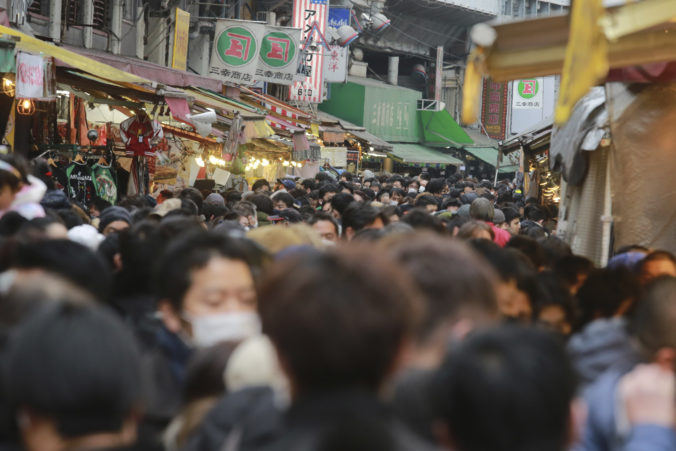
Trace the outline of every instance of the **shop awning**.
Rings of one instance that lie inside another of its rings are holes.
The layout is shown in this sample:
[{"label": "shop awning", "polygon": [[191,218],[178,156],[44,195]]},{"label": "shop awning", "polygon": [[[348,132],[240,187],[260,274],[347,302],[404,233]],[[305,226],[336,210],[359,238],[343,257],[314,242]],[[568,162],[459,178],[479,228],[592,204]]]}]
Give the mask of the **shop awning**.
[{"label": "shop awning", "polygon": [[393,143],[393,149],[389,152],[389,156],[394,160],[400,163],[418,166],[438,166],[449,165],[460,166],[464,164],[462,161],[451,156],[425,146],[417,144],[413,144]]},{"label": "shop awning", "polygon": [[52,57],[59,61],[82,71],[95,74],[99,77],[108,80],[121,83],[152,83],[148,79],[132,74],[66,49],[30,36],[19,31],[5,26],[0,26],[0,33],[19,38],[19,40],[16,44],[16,49],[22,51],[35,54],[43,53],[44,55]]},{"label": "shop awning", "polygon": [[512,137],[502,142],[500,147],[503,154],[506,154],[516,150],[522,147],[527,151],[532,152],[537,152],[548,146],[551,140],[553,125],[552,119],[548,118],[538,123],[529,130],[518,135]]},{"label": "shop awning", "polygon": [[5,73],[12,72],[16,72],[16,59],[14,49],[15,51],[15,42],[10,40],[4,39],[0,39],[0,72]]},{"label": "shop awning", "polygon": [[392,144],[379,138],[366,130],[365,128],[344,120],[323,111],[317,111],[317,120],[323,123],[333,124],[337,124],[344,130],[358,138],[369,143],[375,150],[390,150],[394,147]]},{"label": "shop awning", "polygon": [[67,47],[73,52],[100,62],[118,69],[127,73],[136,75],[145,79],[165,85],[187,88],[196,86],[217,91],[222,90],[222,82],[215,79],[183,71],[170,68],[136,58],[118,55],[96,50],[77,47]]},{"label": "shop awning", "polygon": [[667,62],[676,60],[676,3],[672,0],[659,0],[613,3],[604,9],[604,3],[597,0],[573,3],[570,15],[547,17],[495,25],[496,38],[489,47],[476,47],[468,58],[463,97],[463,123],[473,123],[477,120],[481,78],[490,77],[496,81],[515,80],[550,75],[561,74],[561,89],[556,110],[556,123],[561,124],[568,120],[573,106],[592,87],[605,81],[609,74],[609,70]]},{"label": "shop awning", "polygon": [[418,113],[420,120],[424,143],[429,144],[441,144],[452,145],[456,147],[460,147],[464,144],[473,144],[472,140],[463,129],[446,110],[434,111],[420,110]]},{"label": "shop awning", "polygon": [[365,130],[348,130],[350,134],[369,143],[374,149],[385,150],[392,149],[393,145],[381,139],[369,132]]},{"label": "shop awning", "polygon": [[238,112],[245,119],[263,119],[266,115],[257,113],[252,113],[249,108],[244,108],[233,103],[220,96],[213,94],[206,94],[196,89],[186,89],[187,94],[194,98],[196,102],[217,110],[223,110],[231,112]]},{"label": "shop awning", "polygon": [[[490,147],[467,147],[463,149],[471,155],[476,158],[494,167],[497,166],[499,156],[499,152],[497,149]],[[516,172],[520,166],[511,164],[506,159],[501,164],[498,171],[499,173]],[[506,161],[507,165],[503,165]]]}]

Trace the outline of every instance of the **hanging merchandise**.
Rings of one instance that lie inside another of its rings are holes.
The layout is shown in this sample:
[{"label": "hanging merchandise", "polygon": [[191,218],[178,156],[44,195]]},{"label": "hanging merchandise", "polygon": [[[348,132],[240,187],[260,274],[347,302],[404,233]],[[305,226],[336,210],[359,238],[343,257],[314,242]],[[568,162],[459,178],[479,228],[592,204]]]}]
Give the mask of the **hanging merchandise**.
[{"label": "hanging merchandise", "polygon": [[242,133],[244,129],[243,119],[238,112],[234,115],[230,129],[223,147],[222,153],[224,161],[232,161],[237,154],[239,145],[243,143]]},{"label": "hanging merchandise", "polygon": [[95,188],[92,176],[92,170],[87,164],[74,161],[66,170],[66,174],[68,182],[68,193],[70,198],[85,207],[89,206],[95,194]]},{"label": "hanging merchandise", "polygon": [[155,156],[156,147],[158,143],[163,137],[162,125],[157,121],[150,118],[144,110],[139,110],[136,115],[131,117],[120,124],[120,132],[121,138],[125,145],[127,154],[135,156]]},{"label": "hanging merchandise", "polygon": [[111,167],[102,165],[97,163],[92,168],[92,172],[96,195],[100,198],[108,202],[112,205],[115,205],[118,195],[117,188]]}]

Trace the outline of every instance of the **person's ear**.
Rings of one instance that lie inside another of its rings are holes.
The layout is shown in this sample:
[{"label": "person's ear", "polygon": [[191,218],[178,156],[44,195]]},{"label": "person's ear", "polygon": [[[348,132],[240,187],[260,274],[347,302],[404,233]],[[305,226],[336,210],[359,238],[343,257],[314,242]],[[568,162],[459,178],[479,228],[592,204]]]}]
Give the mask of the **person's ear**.
[{"label": "person's ear", "polygon": [[162,300],[158,302],[158,310],[161,314],[161,318],[164,325],[170,332],[177,334],[182,330],[182,322],[178,312],[175,309],[171,302],[167,300]]},{"label": "person's ear", "polygon": [[673,371],[676,366],[676,349],[669,347],[665,347],[658,350],[655,357],[655,362],[662,368],[666,370]]},{"label": "person's ear", "polygon": [[355,232],[353,228],[351,227],[347,227],[345,230],[344,234],[347,241],[351,241],[353,238],[355,234]]}]

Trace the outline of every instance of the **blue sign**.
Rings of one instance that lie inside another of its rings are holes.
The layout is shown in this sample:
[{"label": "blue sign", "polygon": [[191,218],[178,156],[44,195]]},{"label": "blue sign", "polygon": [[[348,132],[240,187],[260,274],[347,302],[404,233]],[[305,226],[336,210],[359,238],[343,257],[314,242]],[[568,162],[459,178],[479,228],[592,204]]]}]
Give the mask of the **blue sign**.
[{"label": "blue sign", "polygon": [[350,8],[338,7],[330,7],[329,12],[328,25],[333,28],[337,29],[344,25],[350,25]]}]

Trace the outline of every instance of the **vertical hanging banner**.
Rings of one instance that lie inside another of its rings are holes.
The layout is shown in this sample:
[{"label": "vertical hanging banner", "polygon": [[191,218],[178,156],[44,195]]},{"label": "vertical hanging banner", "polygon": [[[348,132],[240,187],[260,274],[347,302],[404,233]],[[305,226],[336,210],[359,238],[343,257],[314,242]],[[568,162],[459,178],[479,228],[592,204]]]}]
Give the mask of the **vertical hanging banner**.
[{"label": "vertical hanging banner", "polygon": [[[325,57],[324,66],[324,78],[326,82],[334,82],[343,83],[347,80],[349,55],[349,47],[343,47],[339,45],[330,45],[330,50]],[[342,26],[350,24],[351,9],[343,7],[330,7],[329,12],[328,26],[337,30]]]},{"label": "vertical hanging banner", "polygon": [[187,12],[179,8],[175,8],[175,29],[173,41],[172,68],[182,70],[186,70],[187,66],[187,58],[189,37],[190,19],[190,13]]},{"label": "vertical hanging banner", "polygon": [[16,88],[15,95],[17,99],[21,98],[38,99],[45,97],[45,62],[42,56],[19,52],[17,55],[16,72]]},{"label": "vertical hanging banner", "polygon": [[508,84],[496,82],[489,79],[484,79],[481,116],[481,121],[486,131],[490,137],[497,140],[501,140],[505,139],[506,131],[507,106],[508,92]]},{"label": "vertical hanging banner", "polygon": [[324,65],[325,54],[329,52],[325,37],[328,22],[329,0],[294,0],[293,7],[293,18],[292,23],[293,27],[302,29],[301,41],[304,52],[301,80],[294,83],[289,91],[289,100],[311,103],[321,103],[323,99]]},{"label": "vertical hanging banner", "polygon": [[209,71],[209,75],[220,80],[242,85],[252,85],[256,82],[261,81],[285,85],[291,85],[297,70],[300,53],[300,44],[301,30],[293,28],[269,26],[261,22],[257,22],[234,20],[217,20],[214,41]]},{"label": "vertical hanging banner", "polygon": [[289,85],[293,83],[293,79],[297,69],[300,51],[299,46],[301,35],[301,30],[296,28],[266,26],[264,35],[261,43],[259,63],[255,76],[255,81],[261,81]]}]

